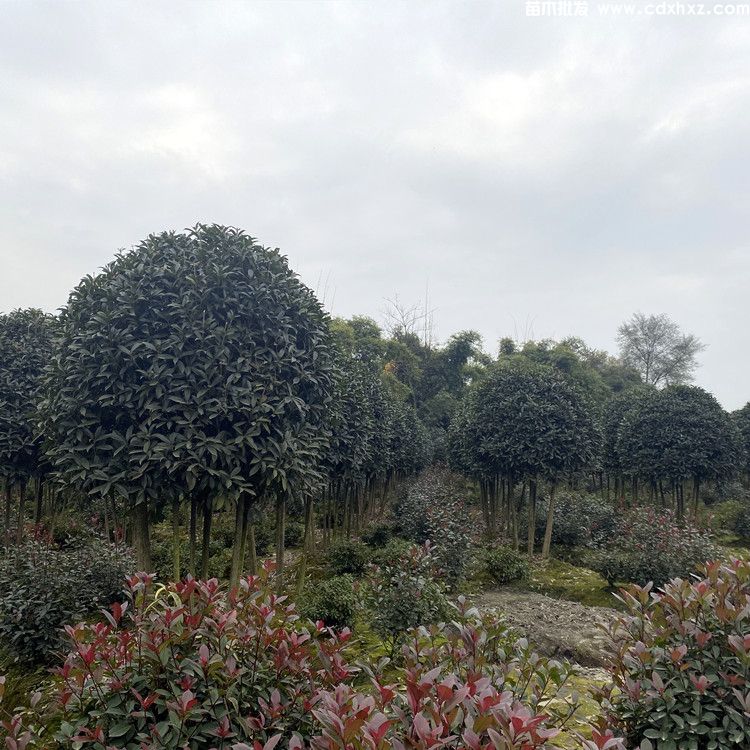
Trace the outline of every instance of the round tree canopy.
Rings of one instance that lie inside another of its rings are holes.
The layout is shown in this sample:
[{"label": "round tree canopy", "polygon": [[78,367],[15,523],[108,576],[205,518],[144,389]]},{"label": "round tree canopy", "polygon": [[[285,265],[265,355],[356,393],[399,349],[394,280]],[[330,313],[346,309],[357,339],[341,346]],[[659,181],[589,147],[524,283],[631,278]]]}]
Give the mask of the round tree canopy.
[{"label": "round tree canopy", "polygon": [[86,277],[72,293],[61,315],[61,341],[47,378],[44,411],[55,468],[65,480],[94,494],[115,493],[139,500],[192,492],[204,495],[258,493],[274,487],[287,491],[315,478],[314,468],[326,442],[325,432],[319,429],[334,383],[327,317],[311,291],[300,282],[278,250],[262,247],[239,229],[199,225],[187,232],[152,235],[132,250],[121,254],[98,275]]}]

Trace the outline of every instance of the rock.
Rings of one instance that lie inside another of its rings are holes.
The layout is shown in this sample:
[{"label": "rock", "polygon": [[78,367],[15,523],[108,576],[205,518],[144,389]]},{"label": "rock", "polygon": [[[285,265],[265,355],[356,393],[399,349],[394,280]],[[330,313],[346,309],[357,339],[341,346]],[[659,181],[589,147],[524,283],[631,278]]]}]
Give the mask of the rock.
[{"label": "rock", "polygon": [[601,667],[605,665],[608,646],[608,638],[602,628],[611,622],[618,615],[617,611],[602,607],[593,607],[570,601],[552,598],[541,594],[502,589],[486,591],[475,600],[481,610],[497,612],[513,627],[527,638],[540,654],[551,657],[564,658],[584,666]]}]

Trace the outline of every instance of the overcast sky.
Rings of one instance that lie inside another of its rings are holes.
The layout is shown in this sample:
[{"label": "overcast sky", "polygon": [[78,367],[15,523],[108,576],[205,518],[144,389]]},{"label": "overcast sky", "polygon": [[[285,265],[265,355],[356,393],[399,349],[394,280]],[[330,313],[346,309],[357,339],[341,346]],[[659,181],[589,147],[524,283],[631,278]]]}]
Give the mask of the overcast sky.
[{"label": "overcast sky", "polygon": [[367,314],[380,319],[386,296],[416,303],[428,291],[440,340],[460,329],[477,328],[493,354],[499,337],[581,337],[593,346],[614,351],[617,325],[635,311],[664,312],[707,344],[696,379],[732,410],[750,399],[750,232],[750,18],[666,17],[601,18],[593,0],[585,18],[528,18],[525,2],[179,2],[0,2],[0,311],[33,306],[55,311],[77,281],[150,233],[208,221],[235,225],[288,255],[292,265],[338,315]]}]

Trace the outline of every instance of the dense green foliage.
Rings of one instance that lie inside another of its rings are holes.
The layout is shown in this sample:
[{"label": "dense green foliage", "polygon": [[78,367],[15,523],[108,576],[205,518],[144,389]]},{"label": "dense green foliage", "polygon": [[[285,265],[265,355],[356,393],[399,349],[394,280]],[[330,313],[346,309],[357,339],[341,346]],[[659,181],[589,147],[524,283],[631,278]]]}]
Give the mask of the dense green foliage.
[{"label": "dense green foliage", "polygon": [[124,577],[135,565],[128,548],[110,543],[90,532],[87,538],[79,538],[70,546],[62,548],[49,542],[43,535],[38,539],[27,538],[22,544],[9,548],[0,558],[0,646],[12,657],[31,664],[49,662],[55,652],[64,646],[63,626],[94,613],[120,596]]},{"label": "dense green foliage", "polygon": [[[47,377],[44,410],[52,460],[59,480],[90,494],[122,496],[141,506],[188,494],[209,503],[217,496],[253,498],[271,492],[305,493],[316,478],[315,466],[327,445],[326,432],[322,429],[333,386],[334,373],[326,318],[313,294],[299,281],[279,252],[262,247],[239,230],[199,225],[187,232],[152,235],[131,251],[120,255],[99,274],[85,278],[72,294],[60,317],[61,337]],[[147,540],[137,539],[141,564],[148,564]]]},{"label": "dense green foliage", "polygon": [[529,575],[530,567],[528,559],[517,551],[505,545],[500,545],[487,548],[481,548],[477,553],[477,561],[479,568],[479,575],[497,585],[502,585],[525,578]]},{"label": "dense green foliage", "polygon": [[369,611],[370,622],[376,633],[389,642],[392,654],[406,632],[411,628],[438,622],[448,617],[449,601],[443,581],[436,575],[437,563],[428,544],[423,547],[410,547],[407,552],[391,560],[384,561],[373,569],[365,582],[364,593],[366,605]]},{"label": "dense green foliage", "polygon": [[303,592],[300,603],[300,610],[303,615],[314,622],[323,622],[326,626],[340,628],[353,625],[357,606],[357,597],[354,590],[354,579],[349,575],[338,575],[322,580],[310,582]]},{"label": "dense green foliage", "polygon": [[464,578],[470,555],[471,531],[473,525],[470,508],[463,498],[465,491],[459,478],[443,470],[433,469],[425,472],[408,487],[397,503],[395,513],[399,519],[402,533],[406,538],[419,545],[430,542],[433,555],[443,577],[449,586],[454,587]]}]

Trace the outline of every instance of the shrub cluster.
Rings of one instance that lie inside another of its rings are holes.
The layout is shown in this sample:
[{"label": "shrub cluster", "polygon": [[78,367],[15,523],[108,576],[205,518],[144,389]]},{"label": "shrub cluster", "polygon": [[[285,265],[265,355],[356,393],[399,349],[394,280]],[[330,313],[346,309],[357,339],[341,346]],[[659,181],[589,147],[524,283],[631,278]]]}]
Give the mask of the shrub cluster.
[{"label": "shrub cluster", "polygon": [[628,613],[616,621],[610,631],[615,649],[611,671],[614,682],[599,695],[610,720],[624,732],[633,746],[645,740],[658,750],[726,750],[750,746],[750,611],[750,562],[736,560],[728,564],[709,563],[696,581],[674,579],[659,592],[653,592],[651,586],[632,586],[622,595]]},{"label": "shrub cluster", "polygon": [[614,537],[602,540],[583,558],[586,565],[606,578],[611,585],[617,582],[632,582],[642,584],[652,581],[657,587],[674,577],[690,575],[696,568],[717,556],[717,551],[707,532],[694,526],[688,521],[678,521],[671,511],[658,511],[644,508],[634,508],[623,513]]},{"label": "shrub cluster", "polygon": [[[128,579],[127,601],[110,607],[104,622],[67,628],[74,645],[58,672],[57,695],[49,706],[42,702],[24,716],[16,715],[0,729],[8,748],[43,748],[57,744],[99,750],[119,748],[223,748],[270,750],[277,746],[297,750],[389,750],[408,747],[416,750],[459,745],[470,750],[540,750],[576,716],[577,697],[566,690],[571,671],[565,664],[543,659],[493,616],[482,617],[461,600],[450,623],[413,630],[401,650],[401,666],[391,666],[387,683],[378,665],[365,665],[372,679],[369,685],[347,661],[348,631],[336,632],[299,619],[291,603],[271,592],[270,567],[262,575],[245,579],[237,592],[228,595],[215,580],[200,583],[191,579],[157,590],[150,575],[139,574]],[[605,732],[585,748],[620,748]]]},{"label": "shrub cluster", "polygon": [[369,611],[371,624],[376,633],[389,643],[393,652],[408,629],[437,622],[447,617],[450,607],[444,583],[438,575],[437,563],[430,546],[427,542],[423,547],[413,546],[406,553],[372,568],[364,586],[364,601]]},{"label": "shrub cluster", "polygon": [[326,626],[340,628],[353,625],[354,619],[357,607],[357,598],[355,592],[353,578],[349,575],[341,575],[318,581],[308,583],[303,592],[300,603],[300,610],[303,615],[313,621],[323,622]]},{"label": "shrub cluster", "polygon": [[54,545],[45,532],[38,530],[34,538],[29,538],[20,545],[8,548],[0,557],[0,642],[9,654],[22,662],[37,663],[48,662],[53,653],[63,645],[63,625],[87,616],[121,596],[124,576],[135,568],[135,564],[129,550],[121,545],[112,544],[89,532],[88,537],[79,536],[64,549]]},{"label": "shrub cluster", "polygon": [[331,572],[336,576],[347,575],[360,576],[364,573],[370,559],[370,551],[366,544],[358,540],[344,539],[335,542],[331,545],[326,554],[326,563]]},{"label": "shrub cluster", "polygon": [[530,570],[528,558],[511,547],[502,545],[494,547],[478,549],[476,562],[479,568],[478,574],[481,578],[488,579],[494,584],[501,585],[528,577]]},{"label": "shrub cluster", "polygon": [[418,544],[431,543],[434,556],[448,585],[453,587],[464,577],[469,558],[471,520],[468,508],[461,497],[461,489],[459,481],[445,470],[434,468],[423,473],[409,488],[405,495],[399,501],[397,511],[405,537]]},{"label": "shrub cluster", "polygon": [[[617,514],[614,506],[597,495],[581,494],[561,491],[555,501],[552,541],[554,544],[570,546],[582,546],[598,542],[611,537],[617,526]],[[543,498],[537,511],[537,538],[542,539],[546,528],[547,500]]]}]

